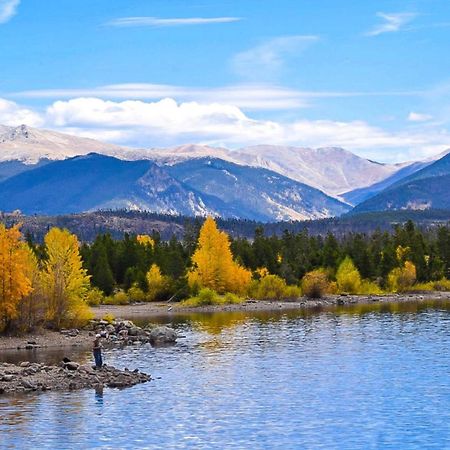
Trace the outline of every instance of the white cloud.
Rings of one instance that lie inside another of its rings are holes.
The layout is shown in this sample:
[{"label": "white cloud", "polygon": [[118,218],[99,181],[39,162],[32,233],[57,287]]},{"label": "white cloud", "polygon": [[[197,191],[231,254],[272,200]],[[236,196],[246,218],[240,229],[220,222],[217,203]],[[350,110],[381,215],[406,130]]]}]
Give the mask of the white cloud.
[{"label": "white cloud", "polygon": [[0,0],[0,24],[8,22],[16,13],[17,12],[17,8],[20,4],[20,0]]},{"label": "white cloud", "polygon": [[234,147],[264,143],[318,147],[323,146],[340,146],[375,160],[394,161],[415,159],[450,148],[450,133],[440,130],[414,128],[396,132],[390,132],[370,125],[363,121],[342,122],[329,120],[308,120],[304,119],[287,122],[254,119],[245,114],[238,107],[217,103],[203,104],[196,102],[179,103],[169,98],[156,102],[128,101],[119,102],[107,101],[96,98],[79,98],[66,101],[56,101],[46,110],[46,126],[60,130],[128,145],[150,147],[165,145],[176,145],[191,142]]},{"label": "white cloud", "polygon": [[14,102],[0,98],[0,124],[10,126],[16,126],[20,125],[24,123],[33,126],[40,126],[43,124],[43,120],[41,116],[37,113],[27,108],[21,106]]},{"label": "white cloud", "polygon": [[282,36],[271,39],[253,48],[236,54],[232,59],[231,64],[234,71],[241,76],[248,78],[258,77],[260,79],[267,79],[278,75],[285,65],[287,58],[298,55],[319,39],[318,36],[306,35],[294,35],[290,36]]},{"label": "white cloud", "polygon": [[310,147],[337,146],[346,148],[362,156],[376,160],[394,162],[405,160],[415,160],[437,154],[450,147],[450,134],[446,129],[429,123],[423,124],[419,122],[402,130],[393,132],[359,121],[344,122],[340,121],[299,119],[287,121],[254,119],[236,106],[220,103],[178,102],[171,98],[150,102],[137,100],[115,101],[89,97],[81,97],[68,100],[56,100],[41,113],[0,98],[0,124],[14,126],[26,124],[130,146],[141,147],[169,146],[190,143],[200,143],[234,148],[247,145],[264,144],[289,145]]},{"label": "white cloud", "polygon": [[366,33],[366,35],[371,36],[376,36],[385,33],[395,32],[400,31],[403,27],[414,19],[418,14],[405,12],[403,13],[386,13],[380,12],[376,15],[382,19],[383,19],[383,23],[376,26],[371,30]]},{"label": "white cloud", "polygon": [[418,113],[414,112],[410,112],[408,116],[408,121],[415,122],[423,122],[431,120],[434,117],[428,114]]},{"label": "white cloud", "polygon": [[243,19],[236,17],[221,17],[205,18],[201,17],[191,18],[169,18],[145,17],[126,17],[115,19],[106,23],[107,26],[122,27],[138,27],[142,26],[159,27],[203,25],[212,24],[237,22]]}]

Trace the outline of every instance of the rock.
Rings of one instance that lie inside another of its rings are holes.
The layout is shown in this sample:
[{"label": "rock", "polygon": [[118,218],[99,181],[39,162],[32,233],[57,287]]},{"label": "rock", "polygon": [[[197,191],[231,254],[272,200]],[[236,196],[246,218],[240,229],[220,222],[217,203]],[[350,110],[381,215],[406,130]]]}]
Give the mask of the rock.
[{"label": "rock", "polygon": [[155,327],[151,332],[149,338],[152,345],[175,343],[177,338],[177,334],[173,329],[166,326]]},{"label": "rock", "polygon": [[70,390],[86,388],[94,388],[105,385],[112,387],[118,387],[122,388],[149,381],[152,377],[137,370],[132,372],[119,370],[111,366],[104,367],[97,370],[90,369],[89,366],[81,366],[77,363],[71,361],[66,363],[64,368],[55,366],[46,366],[39,364],[32,364],[28,367],[24,368],[13,364],[0,363],[0,393],[9,393],[31,391],[62,390]]},{"label": "rock", "polygon": [[25,361],[21,363],[20,364],[19,366],[23,368],[28,367],[29,367],[31,363],[29,361]]},{"label": "rock", "polygon": [[80,365],[79,364],[75,362],[70,361],[66,363],[65,362],[64,367],[67,369],[71,371],[75,371],[79,369]]},{"label": "rock", "polygon": [[31,382],[26,379],[22,379],[21,382],[22,386],[27,389],[30,389],[35,390],[36,388]]}]

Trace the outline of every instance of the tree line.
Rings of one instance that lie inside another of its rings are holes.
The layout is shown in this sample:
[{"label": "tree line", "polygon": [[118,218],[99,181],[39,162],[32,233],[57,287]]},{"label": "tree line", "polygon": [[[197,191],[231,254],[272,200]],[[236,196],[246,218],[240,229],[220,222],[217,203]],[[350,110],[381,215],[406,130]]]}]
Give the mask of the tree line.
[{"label": "tree line", "polygon": [[125,233],[122,239],[115,239],[107,233],[98,235],[92,243],[81,243],[70,231],[53,228],[48,231],[43,243],[37,243],[29,236],[22,236],[19,225],[8,228],[0,224],[0,330],[30,330],[37,326],[58,328],[84,322],[91,317],[88,306],[101,303],[123,304],[135,301],[182,301],[190,297],[187,304],[205,304],[215,302],[234,302],[247,297],[259,299],[297,297],[303,294],[314,298],[329,293],[378,294],[416,289],[450,289],[448,279],[450,272],[450,228],[442,226],[432,231],[422,231],[411,221],[395,227],[392,232],[349,233],[339,238],[330,233],[324,237],[311,235],[305,230],[298,232],[285,231],[281,236],[266,236],[262,227],[257,227],[252,239],[232,238],[218,227],[215,219],[209,218],[197,227],[188,227],[182,239],[174,237],[164,241],[157,232],[150,235],[134,235]]}]

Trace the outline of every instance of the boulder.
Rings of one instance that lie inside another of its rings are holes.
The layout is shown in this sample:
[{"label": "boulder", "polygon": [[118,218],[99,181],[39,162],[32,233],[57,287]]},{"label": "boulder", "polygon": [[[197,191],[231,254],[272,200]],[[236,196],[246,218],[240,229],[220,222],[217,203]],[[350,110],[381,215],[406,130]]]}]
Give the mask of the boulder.
[{"label": "boulder", "polygon": [[166,326],[161,326],[153,329],[150,333],[149,339],[152,345],[167,344],[175,343],[177,338],[177,334],[173,329]]},{"label": "boulder", "polygon": [[79,364],[75,362],[71,361],[64,363],[64,367],[69,370],[71,371],[75,371],[79,369]]}]

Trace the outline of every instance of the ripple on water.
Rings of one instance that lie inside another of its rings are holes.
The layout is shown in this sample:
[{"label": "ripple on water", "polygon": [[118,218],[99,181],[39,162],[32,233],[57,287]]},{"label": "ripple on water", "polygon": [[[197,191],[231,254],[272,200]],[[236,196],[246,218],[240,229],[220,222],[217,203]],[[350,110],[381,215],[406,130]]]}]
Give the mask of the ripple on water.
[{"label": "ripple on water", "polygon": [[450,335],[448,311],[435,304],[433,308],[398,308],[394,310],[335,310],[312,314],[308,313],[197,315],[176,319],[174,324],[186,338],[173,347],[155,348],[148,346],[106,352],[106,362],[121,367],[137,367],[154,375],[155,381],[121,391],[105,389],[103,393],[91,391],[0,397],[0,448],[198,448],[261,448],[450,448]]}]

